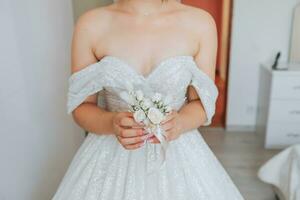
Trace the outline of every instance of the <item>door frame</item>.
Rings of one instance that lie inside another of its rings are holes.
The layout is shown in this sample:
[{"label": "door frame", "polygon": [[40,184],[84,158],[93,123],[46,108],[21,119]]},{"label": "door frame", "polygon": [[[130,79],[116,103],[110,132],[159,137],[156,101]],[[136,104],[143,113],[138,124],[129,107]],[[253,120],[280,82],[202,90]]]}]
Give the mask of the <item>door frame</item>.
[{"label": "door frame", "polygon": [[224,106],[225,106],[224,110],[223,123],[223,127],[226,128],[227,116],[228,109],[227,108],[228,99],[229,83],[228,79],[229,79],[230,58],[231,41],[232,33],[232,28],[233,12],[234,4],[233,0],[223,0],[222,13],[222,34],[221,39],[223,46],[222,44],[221,51],[221,56],[220,60],[221,68],[222,68],[226,69],[220,73],[224,73],[225,77],[225,89],[224,94],[225,92],[224,102]]}]

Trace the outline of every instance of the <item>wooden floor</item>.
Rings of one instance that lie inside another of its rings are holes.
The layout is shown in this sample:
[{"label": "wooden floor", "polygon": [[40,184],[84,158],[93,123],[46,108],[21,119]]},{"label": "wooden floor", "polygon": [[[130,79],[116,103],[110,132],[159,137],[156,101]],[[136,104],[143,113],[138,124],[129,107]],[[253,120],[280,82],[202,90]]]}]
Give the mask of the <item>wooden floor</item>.
[{"label": "wooden floor", "polygon": [[221,129],[199,129],[202,135],[212,150],[218,158],[235,183],[246,200],[274,200],[276,199],[272,189],[269,185],[262,183],[257,177],[257,171],[261,165],[275,154],[279,152],[278,150],[265,150],[262,145],[262,138],[258,136],[254,133],[226,132]]}]

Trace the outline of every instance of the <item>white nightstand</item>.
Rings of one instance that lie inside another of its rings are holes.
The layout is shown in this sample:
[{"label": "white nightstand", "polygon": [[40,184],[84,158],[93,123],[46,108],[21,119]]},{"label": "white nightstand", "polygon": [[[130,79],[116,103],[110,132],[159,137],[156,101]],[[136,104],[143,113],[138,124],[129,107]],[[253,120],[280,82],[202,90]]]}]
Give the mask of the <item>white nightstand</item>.
[{"label": "white nightstand", "polygon": [[300,64],[279,64],[280,68],[288,68],[288,70],[272,70],[271,65],[265,64],[260,67],[260,76],[258,100],[257,121],[257,132],[264,134],[265,138],[264,144],[265,148],[284,148],[293,144],[300,143]]}]

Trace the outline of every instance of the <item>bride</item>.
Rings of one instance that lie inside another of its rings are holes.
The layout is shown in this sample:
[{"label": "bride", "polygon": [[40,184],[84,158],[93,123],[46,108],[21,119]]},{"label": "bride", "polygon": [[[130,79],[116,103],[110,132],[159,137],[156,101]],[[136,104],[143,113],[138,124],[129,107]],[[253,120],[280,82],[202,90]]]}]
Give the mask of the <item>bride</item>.
[{"label": "bride", "polygon": [[[209,14],[202,10],[181,4],[175,0],[120,0],[114,4],[89,11],[80,17],[75,27],[72,45],[72,74],[69,80],[68,109],[77,124],[89,132],[87,137],[76,154],[53,199],[58,200],[242,200],[243,198],[224,169],[214,155],[197,130],[198,127],[209,125],[215,111],[215,102],[219,92],[214,83],[217,43],[217,36],[215,22]],[[121,97],[121,92],[126,90],[128,84],[138,87],[145,95],[150,96],[154,93],[160,93],[160,98],[172,96],[171,106],[173,110],[167,114],[156,130],[163,134],[145,129],[145,123],[136,121],[132,112],[128,112],[128,105]]]}]

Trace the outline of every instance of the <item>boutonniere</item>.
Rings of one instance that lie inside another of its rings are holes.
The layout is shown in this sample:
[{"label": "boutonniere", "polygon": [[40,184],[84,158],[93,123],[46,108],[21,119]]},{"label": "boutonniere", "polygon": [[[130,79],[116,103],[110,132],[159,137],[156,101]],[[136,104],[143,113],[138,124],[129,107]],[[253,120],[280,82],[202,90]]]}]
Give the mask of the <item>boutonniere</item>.
[{"label": "boutonniere", "polygon": [[135,90],[132,86],[130,90],[124,91],[120,93],[120,97],[127,103],[128,103],[130,111],[133,112],[133,115],[136,122],[143,123],[147,126],[151,126],[158,125],[164,120],[166,115],[172,111],[170,104],[172,100],[171,96],[167,96],[163,97],[162,94],[158,93],[154,93],[151,97],[147,97],[141,89]]},{"label": "boutonniere", "polygon": [[[168,142],[164,135],[164,131],[160,125],[161,123],[172,110],[171,104],[173,100],[171,96],[168,95],[164,96],[160,93],[147,90],[144,88],[147,92],[143,92],[143,89],[139,89],[134,88],[132,84],[127,84],[127,89],[121,92],[120,96],[128,105],[129,109],[133,114],[134,120],[139,123],[143,123],[146,125],[146,129],[148,133],[153,133],[160,142],[161,146],[162,160],[157,164],[161,167],[165,162],[166,153]],[[144,142],[147,143],[147,138]]]}]

